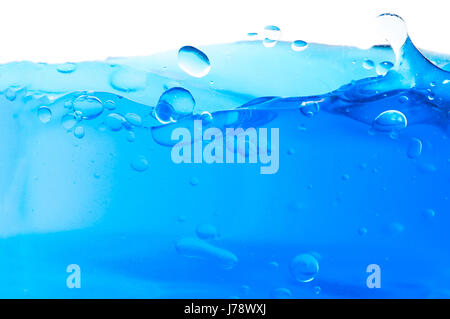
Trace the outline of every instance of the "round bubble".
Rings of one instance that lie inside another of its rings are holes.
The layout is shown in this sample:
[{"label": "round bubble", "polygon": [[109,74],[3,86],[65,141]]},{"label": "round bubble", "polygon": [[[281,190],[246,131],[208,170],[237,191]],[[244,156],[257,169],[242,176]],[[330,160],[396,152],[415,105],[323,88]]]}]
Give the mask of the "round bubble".
[{"label": "round bubble", "polygon": [[407,120],[405,115],[401,112],[396,110],[389,110],[383,112],[376,117],[373,122],[372,126],[375,130],[380,131],[387,132],[398,131],[407,127]]},{"label": "round bubble", "polygon": [[295,257],[291,262],[290,269],[291,273],[295,279],[299,282],[309,282],[313,280],[317,274],[319,270],[319,264],[316,258],[309,254],[300,254]]},{"label": "round bubble", "polygon": [[178,52],[178,64],[181,69],[188,74],[194,77],[200,78],[205,76],[210,72],[211,67],[209,59],[205,53],[194,47],[190,46],[183,46]]}]

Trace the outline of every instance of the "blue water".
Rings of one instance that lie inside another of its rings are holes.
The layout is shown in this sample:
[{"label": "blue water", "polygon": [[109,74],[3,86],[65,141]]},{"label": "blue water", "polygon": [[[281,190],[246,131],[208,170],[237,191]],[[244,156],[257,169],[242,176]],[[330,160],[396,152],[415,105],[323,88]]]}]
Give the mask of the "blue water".
[{"label": "blue water", "polygon": [[[421,298],[450,298],[449,209],[450,156],[449,125],[450,92],[450,56],[417,50],[409,38],[394,30],[390,46],[376,46],[366,50],[298,41],[293,44],[273,38],[172,51],[146,57],[112,58],[102,62],[69,63],[60,65],[24,62],[0,65],[0,146],[0,298]],[[173,129],[185,128],[194,135],[193,120],[201,120],[205,128],[279,128],[279,168],[275,174],[260,174],[261,163],[175,164],[171,158]],[[67,265],[76,264],[81,270],[81,288],[67,288]],[[368,288],[366,268],[373,263],[381,269],[381,288]],[[401,19],[390,16],[401,30]]]}]

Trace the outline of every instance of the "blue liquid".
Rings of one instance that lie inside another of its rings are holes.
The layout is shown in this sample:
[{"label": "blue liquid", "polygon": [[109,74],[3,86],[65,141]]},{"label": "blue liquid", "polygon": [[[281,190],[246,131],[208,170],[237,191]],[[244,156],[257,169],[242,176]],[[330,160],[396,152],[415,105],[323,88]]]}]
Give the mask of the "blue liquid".
[{"label": "blue liquid", "polygon": [[[56,65],[21,62],[0,65],[0,121],[1,125],[0,182],[0,297],[39,298],[185,298],[406,298],[449,297],[450,275],[448,271],[450,151],[448,135],[450,93],[447,55],[421,54],[407,37],[397,57],[390,47],[376,47],[366,50],[309,43],[305,49],[294,51],[290,43],[280,42],[269,48],[257,41],[202,47],[212,67],[207,74],[197,79],[179,69],[176,51],[148,57],[110,59],[106,61]],[[175,164],[171,159],[171,132],[178,127],[191,128],[193,120],[202,120],[205,127],[279,128],[279,171],[272,175],[260,175],[259,164]],[[189,91],[196,103],[191,115],[184,114],[165,125],[153,113],[163,93],[177,86]],[[68,289],[66,266],[77,263],[81,270],[81,289]],[[368,289],[366,267],[376,263],[381,269],[381,289]]]}]

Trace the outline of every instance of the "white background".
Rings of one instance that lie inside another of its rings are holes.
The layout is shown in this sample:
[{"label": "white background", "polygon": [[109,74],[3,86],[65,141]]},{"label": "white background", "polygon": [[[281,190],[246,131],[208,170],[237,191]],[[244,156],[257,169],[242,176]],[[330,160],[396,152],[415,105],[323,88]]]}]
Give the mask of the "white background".
[{"label": "white background", "polygon": [[424,0],[416,1],[390,0],[342,0],[270,0],[120,0],[0,0],[0,62],[27,60],[39,62],[55,62],[105,59],[110,56],[127,56],[144,55],[177,48],[183,45],[198,45],[229,42],[245,39],[248,32],[261,32],[265,25],[273,24],[282,28],[282,40],[302,39],[311,42],[352,45],[366,47],[384,42],[376,31],[374,20],[377,15],[386,12],[399,14],[406,22],[411,37],[418,47],[450,54],[450,1]]}]

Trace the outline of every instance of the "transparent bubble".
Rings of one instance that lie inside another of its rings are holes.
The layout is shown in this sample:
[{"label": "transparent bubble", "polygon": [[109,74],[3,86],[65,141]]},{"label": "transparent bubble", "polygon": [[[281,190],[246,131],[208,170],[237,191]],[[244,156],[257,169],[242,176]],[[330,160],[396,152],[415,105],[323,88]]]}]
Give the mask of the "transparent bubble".
[{"label": "transparent bubble", "polygon": [[363,67],[368,70],[369,70],[373,69],[375,65],[373,61],[368,59],[363,62]]},{"label": "transparent bubble", "polygon": [[79,121],[79,119],[72,113],[68,113],[62,117],[61,122],[62,126],[67,130],[71,130]]},{"label": "transparent bubble", "polygon": [[308,45],[308,43],[302,40],[296,40],[292,42],[291,46],[292,50],[297,51],[302,51],[306,49]]},{"label": "transparent bubble", "polygon": [[162,94],[154,111],[154,115],[157,120],[163,124],[166,124],[171,122],[175,122],[181,117],[192,114],[195,106],[195,101],[193,97],[189,91],[183,88],[179,87],[169,89]]},{"label": "transparent bubble", "polygon": [[317,274],[319,270],[319,265],[317,259],[310,254],[300,254],[295,257],[291,262],[290,269],[291,273],[296,280],[303,283],[305,282],[309,282],[313,280]]},{"label": "transparent bubble", "polygon": [[38,109],[38,116],[39,120],[43,123],[47,123],[51,120],[52,116],[52,114],[51,110],[47,107],[43,106]]},{"label": "transparent bubble", "polygon": [[178,64],[181,69],[188,74],[194,77],[198,77],[199,78],[203,77],[209,73],[211,67],[209,59],[205,53],[194,47],[190,46],[183,46],[178,52]]},{"label": "transparent bubble", "polygon": [[80,139],[84,137],[85,133],[84,128],[81,126],[77,126],[74,131],[74,136]]},{"label": "transparent bubble", "polygon": [[273,25],[269,25],[264,28],[263,38],[264,36],[263,45],[266,47],[272,47],[276,45],[281,36],[281,31],[278,27]]},{"label": "transparent bubble", "polygon": [[76,70],[77,66],[75,63],[64,63],[57,66],[57,71],[61,73],[65,73],[65,74],[74,72]]},{"label": "transparent bubble", "polygon": [[306,116],[311,118],[312,117],[317,113],[319,112],[320,108],[320,104],[316,101],[303,101],[300,106],[300,111]]},{"label": "transparent bubble", "polygon": [[141,155],[137,155],[139,156],[134,157],[130,165],[135,171],[142,172],[148,169],[149,164],[148,161],[145,156]]},{"label": "transparent bubble", "polygon": [[395,110],[389,110],[384,112],[383,112],[376,117],[373,122],[372,126],[375,130],[380,131],[386,132],[397,131],[406,128],[407,124],[407,120],[405,115],[399,111]]},{"label": "transparent bubble", "polygon": [[91,119],[96,117],[103,112],[103,105],[101,101],[95,96],[82,95],[78,97],[73,101],[73,108],[75,113],[80,115],[84,119]]},{"label": "transparent bubble", "polygon": [[110,115],[109,113],[105,120],[105,125],[112,131],[119,131],[122,129],[124,121],[125,122],[126,121],[124,117],[121,115],[117,113],[111,113]]},{"label": "transparent bubble", "polygon": [[273,289],[271,293],[271,297],[275,299],[287,299],[291,297],[292,295],[291,291],[287,288],[275,288],[277,289]]},{"label": "transparent bubble", "polygon": [[125,120],[126,118],[127,122],[134,126],[138,127],[142,126],[142,121],[140,116],[134,113],[127,113],[125,116]]},{"label": "transparent bubble", "polygon": [[409,146],[408,144],[407,156],[412,159],[417,158],[421,155],[422,151],[422,142],[420,139],[416,138],[412,138],[410,141]]}]

